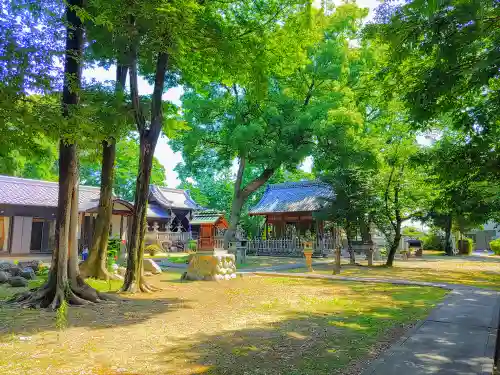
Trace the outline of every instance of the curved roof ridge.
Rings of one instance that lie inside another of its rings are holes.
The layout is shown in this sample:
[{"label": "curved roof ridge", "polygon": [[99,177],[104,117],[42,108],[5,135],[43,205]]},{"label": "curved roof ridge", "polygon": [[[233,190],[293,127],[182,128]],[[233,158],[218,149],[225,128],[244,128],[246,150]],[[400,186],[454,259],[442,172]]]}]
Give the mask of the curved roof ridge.
[{"label": "curved roof ridge", "polygon": [[316,180],[310,180],[292,181],[267,185],[271,189],[294,188],[299,188],[309,186],[319,186],[323,187],[329,185],[319,180],[315,179]]},{"label": "curved roof ridge", "polygon": [[[5,182],[17,184],[25,184],[43,186],[47,186],[58,187],[60,182],[56,181],[49,181],[29,178],[10,176],[4,175],[0,175],[0,181]],[[79,189],[100,190],[100,186],[85,185],[79,184]]]}]

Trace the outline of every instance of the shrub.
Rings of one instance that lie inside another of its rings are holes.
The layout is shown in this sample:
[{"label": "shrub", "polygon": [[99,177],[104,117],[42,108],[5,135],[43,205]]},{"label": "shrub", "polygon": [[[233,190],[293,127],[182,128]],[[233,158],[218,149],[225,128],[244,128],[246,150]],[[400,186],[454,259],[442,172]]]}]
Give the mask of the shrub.
[{"label": "shrub", "polygon": [[197,251],[197,241],[195,240],[190,240],[188,243],[188,250],[191,251],[195,251],[193,252]]},{"label": "shrub", "polygon": [[493,240],[489,243],[490,247],[490,248],[494,253],[496,255],[500,255],[500,238]]},{"label": "shrub", "polygon": [[145,252],[149,254],[150,256],[154,256],[158,253],[162,252],[162,251],[161,247],[157,244],[150,244],[145,248]]},{"label": "shrub", "polygon": [[432,233],[422,238],[423,242],[423,249],[426,250],[439,250],[444,251],[444,243],[443,238],[434,233]]}]

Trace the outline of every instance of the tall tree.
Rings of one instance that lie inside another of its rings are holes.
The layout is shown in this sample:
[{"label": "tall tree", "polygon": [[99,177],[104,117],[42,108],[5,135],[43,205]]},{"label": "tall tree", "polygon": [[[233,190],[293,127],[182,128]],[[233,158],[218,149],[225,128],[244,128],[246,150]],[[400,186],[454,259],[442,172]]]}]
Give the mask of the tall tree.
[{"label": "tall tree", "polygon": [[[86,284],[79,274],[77,249],[78,211],[78,161],[76,140],[66,136],[61,137],[59,144],[59,184],[58,207],[56,221],[56,247],[53,253],[50,271],[47,283],[35,291],[25,293],[18,297],[18,301],[27,306],[36,306],[56,308],[64,301],[74,304],[85,304],[89,301],[97,302],[106,297]],[[64,61],[64,80],[62,98],[62,113],[67,129],[78,129],[79,121],[78,113],[82,68],[82,58],[84,42],[84,26],[77,13],[79,9],[83,9],[84,0],[69,0],[66,6],[66,49]]]},{"label": "tall tree", "polygon": [[[263,50],[273,50],[271,56],[265,56],[258,62],[265,64],[256,71],[265,73],[261,80],[248,80],[248,75],[234,75],[231,80],[215,81],[204,87],[194,87],[187,91],[183,98],[183,109],[186,120],[192,130],[173,143],[174,149],[182,150],[187,168],[194,170],[208,164],[227,168],[237,160],[238,169],[235,177],[229,227],[225,239],[226,244],[233,237],[245,203],[252,194],[262,186],[283,166],[291,170],[310,153],[313,145],[313,129],[325,117],[328,110],[339,105],[345,96],[343,85],[346,76],[345,63],[348,46],[344,33],[357,21],[361,10],[351,4],[338,9],[332,16],[325,15],[322,11],[293,15],[281,26],[277,25],[266,36]],[[248,173],[250,168],[258,173]],[[283,56],[276,60],[275,55]],[[260,83],[256,88],[254,81]]]},{"label": "tall tree", "polygon": [[[106,280],[113,276],[107,271],[107,251],[113,207],[113,187],[115,175],[116,143],[116,136],[119,131],[115,130],[102,141],[102,158],[100,180],[100,194],[98,211],[93,233],[89,256],[80,266],[80,271],[83,277],[89,277]],[[121,99],[123,91],[125,87],[128,67],[117,60],[116,70],[115,91],[116,96]]]}]

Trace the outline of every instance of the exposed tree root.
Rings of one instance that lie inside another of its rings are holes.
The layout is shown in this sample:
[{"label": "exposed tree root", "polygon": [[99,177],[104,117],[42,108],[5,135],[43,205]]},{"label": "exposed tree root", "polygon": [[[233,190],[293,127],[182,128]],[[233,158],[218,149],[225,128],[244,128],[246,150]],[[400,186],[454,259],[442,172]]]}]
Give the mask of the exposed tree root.
[{"label": "exposed tree root", "polygon": [[139,292],[146,293],[151,293],[163,290],[150,284],[145,281],[144,277],[141,277],[141,279],[139,283],[134,282],[128,283],[130,284],[125,283],[120,291],[122,293],[129,293],[131,294]]},{"label": "exposed tree root", "polygon": [[24,308],[48,308],[55,310],[61,305],[64,300],[70,305],[79,306],[83,306],[91,304],[115,301],[120,301],[118,297],[99,292],[84,282],[82,278],[78,277],[74,280],[69,282],[66,288],[58,286],[57,283],[50,280],[42,287],[18,294],[11,301],[18,304]]}]

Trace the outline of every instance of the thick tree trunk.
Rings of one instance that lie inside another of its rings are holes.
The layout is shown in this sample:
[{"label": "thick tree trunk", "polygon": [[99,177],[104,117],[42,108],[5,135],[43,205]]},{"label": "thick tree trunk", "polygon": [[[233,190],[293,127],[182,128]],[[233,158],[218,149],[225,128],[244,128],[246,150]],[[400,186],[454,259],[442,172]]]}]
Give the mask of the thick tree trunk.
[{"label": "thick tree trunk", "polygon": [[92,243],[89,254],[89,258],[80,266],[80,270],[83,277],[89,277],[106,280],[113,276],[108,273],[107,266],[107,251],[109,236],[109,230],[112,217],[112,210],[113,206],[112,197],[112,193],[114,178],[114,169],[116,150],[116,144],[114,139],[102,142],[103,148],[100,191],[100,197],[97,217],[92,238]]},{"label": "thick tree trunk", "polygon": [[236,230],[241,216],[242,208],[249,196],[268,181],[273,174],[275,170],[274,168],[267,168],[256,178],[243,188],[242,189],[243,181],[243,176],[246,164],[246,159],[242,155],[240,158],[240,163],[234,187],[234,194],[231,209],[231,214],[229,223],[229,227],[224,236],[224,248],[227,249],[229,245],[229,242],[235,239]]},{"label": "thick tree trunk", "polygon": [[[38,289],[21,294],[16,298],[23,306],[32,307],[50,307],[54,309],[60,306],[64,300],[71,304],[85,304],[91,302],[97,302],[107,298],[84,283],[79,274],[77,249],[78,249],[77,235],[78,225],[78,188],[77,147],[75,143],[67,140],[61,139],[59,143],[59,183],[58,204],[55,233],[56,237],[56,247],[52,257],[52,261],[47,283]],[[65,73],[62,101],[62,109],[64,117],[70,117],[72,112],[79,103],[78,91],[81,85],[81,61],[83,49],[83,25],[76,13],[78,7],[83,7],[83,0],[69,0],[66,14],[68,23],[66,40]]]},{"label": "thick tree trunk", "polygon": [[[80,266],[80,271],[83,277],[89,277],[106,280],[117,277],[108,272],[107,267],[107,251],[109,236],[109,229],[111,224],[113,203],[112,200],[112,195],[114,180],[114,171],[116,155],[116,142],[114,138],[102,141],[102,147],[103,151],[101,172],[100,197],[97,217],[92,238],[92,242],[89,254],[89,258]],[[128,68],[117,60],[115,91],[117,95],[124,90]]]},{"label": "thick tree trunk", "polygon": [[402,223],[401,220],[397,220],[396,224],[395,233],[393,240],[390,247],[387,262],[386,261],[386,266],[391,267],[393,266],[394,258],[396,253],[398,249],[401,238],[401,227]]},{"label": "thick tree trunk", "polygon": [[452,218],[451,214],[446,217],[445,236],[445,251],[446,255],[453,256],[453,250],[451,242],[452,219]]}]

